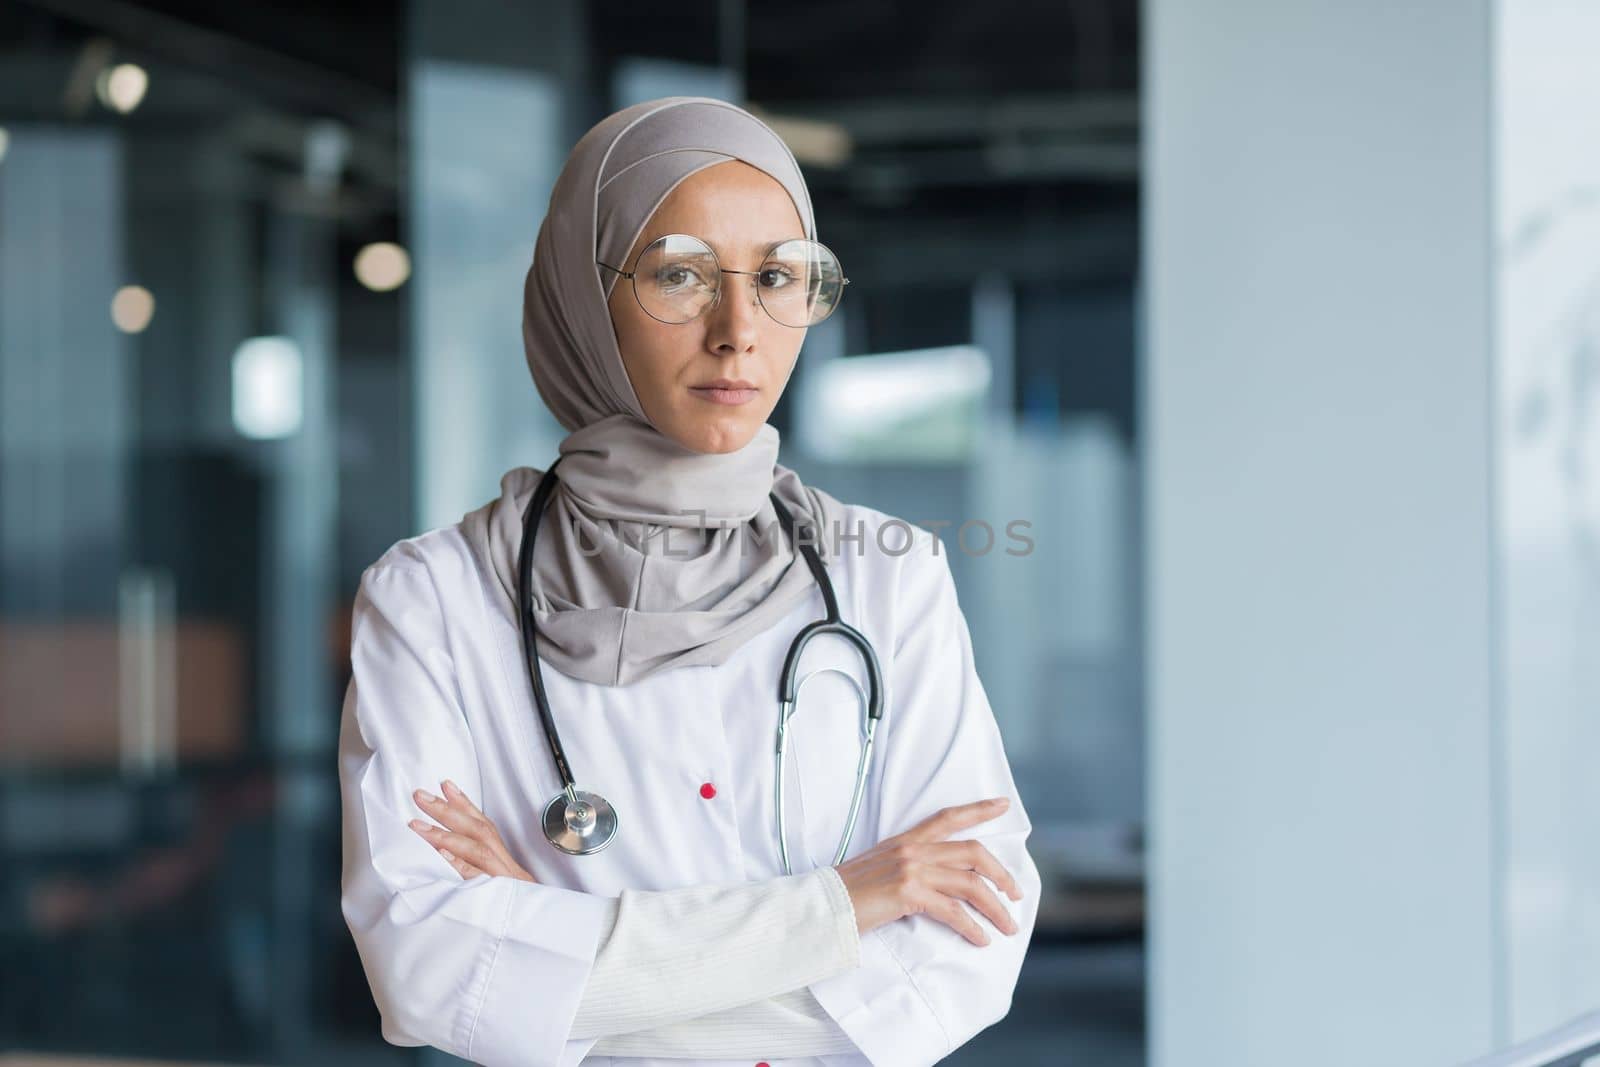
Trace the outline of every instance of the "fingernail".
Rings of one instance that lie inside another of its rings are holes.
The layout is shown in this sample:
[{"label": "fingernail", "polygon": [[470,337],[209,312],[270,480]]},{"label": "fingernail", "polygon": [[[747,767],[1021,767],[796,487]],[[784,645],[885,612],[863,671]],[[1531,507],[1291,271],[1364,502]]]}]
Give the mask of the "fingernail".
[{"label": "fingernail", "polygon": [[1009,803],[1009,798],[1005,797],[997,797],[992,799],[988,802],[993,805],[1004,805]]},{"label": "fingernail", "polygon": [[451,780],[446,779],[442,784],[447,791],[459,794],[463,791]]},{"label": "fingernail", "polygon": [[425,802],[432,803],[440,801],[440,798],[430,792],[423,789],[418,789],[415,793],[416,797]]},{"label": "fingernail", "polygon": [[414,819],[407,824],[414,830],[421,830],[426,828],[426,824],[420,820]]},{"label": "fingernail", "polygon": [[441,856],[452,861],[456,858],[454,856],[450,851],[441,848],[439,851]]}]

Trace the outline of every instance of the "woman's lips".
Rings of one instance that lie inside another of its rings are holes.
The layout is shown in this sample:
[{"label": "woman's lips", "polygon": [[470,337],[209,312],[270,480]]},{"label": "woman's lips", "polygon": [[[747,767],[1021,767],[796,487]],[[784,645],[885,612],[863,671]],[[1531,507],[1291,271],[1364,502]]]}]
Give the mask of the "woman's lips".
[{"label": "woman's lips", "polygon": [[753,388],[743,388],[739,389],[725,388],[691,387],[691,391],[701,398],[717,404],[737,405],[747,403],[757,395],[758,390]]}]

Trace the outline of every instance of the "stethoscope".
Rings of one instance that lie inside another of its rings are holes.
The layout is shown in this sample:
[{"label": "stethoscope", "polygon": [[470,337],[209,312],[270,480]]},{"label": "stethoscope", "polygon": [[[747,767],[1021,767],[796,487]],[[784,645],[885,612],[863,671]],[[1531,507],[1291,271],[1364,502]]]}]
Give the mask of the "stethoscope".
[{"label": "stethoscope", "polygon": [[[853,791],[845,828],[832,864],[841,863],[853,835],[865,787],[875,732],[884,709],[881,670],[872,644],[862,633],[841,620],[833,586],[813,545],[797,540],[793,516],[775,494],[768,494],[790,540],[797,545],[821,590],[827,616],[802,628],[789,647],[779,680],[775,786],[776,832],[785,874],[793,874],[787,845],[784,794],[784,765],[789,723],[795,712],[800,689],[815,675],[829,671],[843,675],[856,690],[862,705],[862,738]],[[558,480],[554,471],[564,457],[558,457],[544,474],[524,513],[517,577],[518,616],[534,694],[547,742],[564,787],[545,806],[542,818],[544,834],[555,848],[572,855],[589,855],[604,849],[616,836],[619,821],[615,809],[601,794],[577,789],[548,703],[536,650],[537,626],[528,593],[531,580],[533,548],[540,518]],[[838,634],[856,647],[866,664],[870,692],[864,692],[854,676],[837,666],[812,671],[797,684],[795,675],[806,643],[823,632]]]}]

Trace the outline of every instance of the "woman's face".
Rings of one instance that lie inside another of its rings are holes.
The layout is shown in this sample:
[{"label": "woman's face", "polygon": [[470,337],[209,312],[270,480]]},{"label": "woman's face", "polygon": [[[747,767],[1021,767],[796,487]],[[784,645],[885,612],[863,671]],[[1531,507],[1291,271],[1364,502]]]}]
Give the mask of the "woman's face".
[{"label": "woman's face", "polygon": [[[767,421],[791,374],[807,330],[777,323],[757,304],[754,275],[722,274],[718,303],[687,323],[667,324],[649,316],[638,303],[629,280],[617,276],[608,303],[626,373],[649,420],[662,433],[698,453],[724,453],[743,448]],[[699,170],[676,186],[647,223],[621,268],[631,271],[641,251],[657,238],[673,232],[696,236],[710,246],[725,270],[756,271],[765,252],[780,240],[806,237],[800,217],[784,186],[764,172],[737,159]],[[714,394],[709,387],[721,381],[749,384],[745,392]]]}]

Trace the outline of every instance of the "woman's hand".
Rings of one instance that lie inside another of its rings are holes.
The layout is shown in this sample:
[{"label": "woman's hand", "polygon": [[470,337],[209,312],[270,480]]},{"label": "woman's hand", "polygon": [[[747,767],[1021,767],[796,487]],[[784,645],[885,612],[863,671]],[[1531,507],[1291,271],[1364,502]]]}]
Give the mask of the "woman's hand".
[{"label": "woman's hand", "polygon": [[882,841],[868,851],[836,867],[852,899],[860,934],[909,914],[925,914],[946,923],[975,944],[988,945],[990,937],[966,911],[960,901],[967,900],[1008,936],[1017,932],[1017,926],[982,876],[1004,889],[1013,900],[1021,900],[1021,892],[1014,879],[985,846],[975,840],[945,841],[952,832],[995,818],[1008,809],[1010,799],[1001,797],[944,808],[910,829]]},{"label": "woman's hand", "polygon": [[495,826],[450,779],[442,781],[443,799],[419,788],[413,794],[420,807],[448,830],[419,819],[410,820],[410,827],[436,848],[439,852],[464,879],[481,874],[500,875],[531,882],[536,880],[512,859]]}]

